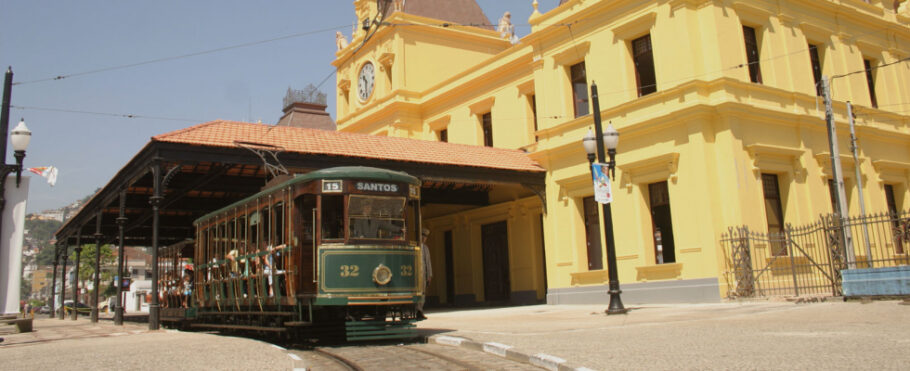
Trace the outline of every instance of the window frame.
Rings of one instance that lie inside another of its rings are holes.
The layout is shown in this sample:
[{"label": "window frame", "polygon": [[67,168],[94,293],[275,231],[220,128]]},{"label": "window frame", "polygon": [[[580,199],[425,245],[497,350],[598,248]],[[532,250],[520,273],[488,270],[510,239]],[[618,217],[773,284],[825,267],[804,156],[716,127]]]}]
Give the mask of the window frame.
[{"label": "window frame", "polygon": [[492,119],[492,115],[491,111],[489,111],[480,115],[480,121],[481,129],[483,137],[483,145],[487,147],[493,147],[493,140]]},{"label": "window frame", "polygon": [[822,73],[822,64],[821,55],[819,51],[820,45],[809,43],[808,48],[810,60],[810,67],[812,70],[815,84],[815,88],[817,96],[824,96],[824,89],[821,83],[823,74]]},{"label": "window frame", "polygon": [[572,93],[572,99],[574,118],[577,118],[591,114],[590,99],[590,95],[588,91],[587,74],[585,61],[584,61],[568,66],[569,80]]},{"label": "window frame", "polygon": [[[772,256],[789,256],[789,252],[786,245],[781,246],[776,251],[773,240],[773,234],[777,233],[782,236],[786,225],[785,216],[783,212],[782,192],[780,186],[779,175],[772,173],[761,173],[761,183],[762,187],[763,203],[765,207],[766,221],[768,232],[768,237],[771,241],[769,244],[772,250],[771,253]],[[779,216],[779,226],[772,225],[771,216],[768,209],[768,204],[771,200],[771,205]],[[772,185],[766,183],[769,179],[773,179],[773,185],[774,195],[769,195],[767,191]],[[771,230],[776,228],[777,231]]]},{"label": "window frame", "polygon": [[871,107],[875,108],[879,108],[877,96],[875,90],[875,76],[873,75],[873,71],[876,67],[873,66],[873,62],[877,62],[871,58],[863,57],[863,62],[868,91],[869,94]]},{"label": "window frame", "polygon": [[653,45],[650,33],[631,41],[632,56],[635,73],[636,84],[638,97],[640,97],[657,92],[656,69],[653,56]]},{"label": "window frame", "polygon": [[746,58],[750,80],[752,83],[763,84],[760,63],[760,43],[758,39],[758,30],[754,27],[746,25],[742,25],[745,50],[746,52]]},{"label": "window frame", "polygon": [[[603,257],[602,232],[600,226],[600,220],[598,208],[599,204],[595,200],[594,196],[588,196],[581,199],[582,209],[582,221],[585,231],[587,266],[588,270],[603,270]],[[596,234],[596,238],[592,240],[593,234]]]}]

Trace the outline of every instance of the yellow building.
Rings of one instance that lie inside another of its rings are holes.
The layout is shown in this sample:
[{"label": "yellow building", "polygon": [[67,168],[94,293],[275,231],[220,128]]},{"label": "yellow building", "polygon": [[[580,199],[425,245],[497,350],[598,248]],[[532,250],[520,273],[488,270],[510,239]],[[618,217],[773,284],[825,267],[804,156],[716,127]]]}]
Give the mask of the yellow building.
[{"label": "yellow building", "polygon": [[[910,209],[910,13],[907,4],[888,0],[681,0],[631,1],[563,0],[557,8],[530,16],[531,33],[510,42],[507,28],[493,27],[473,1],[409,0],[399,9],[395,1],[354,1],[357,17],[366,24],[336,53],[338,130],[524,150],[547,171],[546,190],[518,189],[490,195],[490,207],[427,206],[424,213],[431,230],[435,277],[428,292],[440,302],[606,302],[606,262],[587,158],[580,141],[593,125],[590,86],[597,83],[604,124],[611,122],[620,133],[613,208],[619,279],[627,302],[717,301],[729,291],[724,279],[725,253],[717,240],[730,226],[747,225],[772,232],[786,223],[806,224],[833,210],[828,183],[832,176],[824,104],[817,87],[823,76],[829,76],[850,215],[859,213],[860,198],[853,167],[861,167],[865,208],[870,212]],[[493,280],[496,270],[484,266],[488,248],[497,238],[507,245],[507,272]],[[859,161],[854,162],[850,152],[846,101],[854,104]]]}]

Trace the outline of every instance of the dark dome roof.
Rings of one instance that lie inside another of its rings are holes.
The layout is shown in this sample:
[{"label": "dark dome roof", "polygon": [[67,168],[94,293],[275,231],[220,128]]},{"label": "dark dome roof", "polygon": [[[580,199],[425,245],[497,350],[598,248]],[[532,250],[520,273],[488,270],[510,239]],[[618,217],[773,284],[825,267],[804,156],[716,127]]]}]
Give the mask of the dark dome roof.
[{"label": "dark dome roof", "polygon": [[475,0],[405,0],[404,12],[420,16],[442,20],[456,24],[471,25],[487,29],[496,29],[494,27]]}]

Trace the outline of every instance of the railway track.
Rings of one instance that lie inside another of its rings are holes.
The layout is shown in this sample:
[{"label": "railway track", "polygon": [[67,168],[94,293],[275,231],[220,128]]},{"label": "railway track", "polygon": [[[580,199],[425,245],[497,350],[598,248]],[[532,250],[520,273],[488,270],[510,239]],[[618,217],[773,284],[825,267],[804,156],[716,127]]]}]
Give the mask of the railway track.
[{"label": "railway track", "polygon": [[308,369],[334,371],[338,370],[357,371],[382,370],[394,369],[399,370],[487,370],[491,369],[502,370],[518,370],[539,369],[529,364],[517,362],[482,352],[435,344],[400,344],[398,345],[367,345],[336,347],[323,347],[311,349],[293,349],[289,351],[299,358],[302,366]]}]

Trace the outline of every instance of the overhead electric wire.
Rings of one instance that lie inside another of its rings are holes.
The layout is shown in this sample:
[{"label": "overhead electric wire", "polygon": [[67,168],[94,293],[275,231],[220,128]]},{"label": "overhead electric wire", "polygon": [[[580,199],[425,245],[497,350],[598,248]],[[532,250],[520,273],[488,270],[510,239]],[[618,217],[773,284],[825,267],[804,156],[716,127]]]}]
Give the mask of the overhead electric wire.
[{"label": "overhead electric wire", "polygon": [[[304,32],[251,42],[175,56],[153,59],[147,61],[115,66],[41,79],[12,83],[18,85],[49,81],[60,80],[72,77],[92,74],[191,57],[262,44],[336,30],[344,26],[333,27]],[[378,14],[371,24],[378,26],[367,34],[351,55],[355,55],[371,38],[379,30],[380,26],[412,26],[441,27],[445,28],[457,26],[483,27],[488,26],[497,27],[493,24],[471,23],[465,24],[446,22],[435,24],[393,23],[378,21]],[[724,68],[674,80],[663,81],[659,84],[665,84],[691,80],[718,73],[741,68],[803,53],[810,50],[807,48],[766,58],[753,62],[742,63]],[[96,112],[49,108],[18,106],[12,106],[18,109],[28,109],[101,115],[129,118],[139,118],[194,122],[203,122],[206,120],[183,119],[125,114]],[[544,27],[567,27],[574,44],[575,37],[571,27],[587,19],[582,18],[568,23],[556,23],[537,26]],[[657,87],[658,83],[611,91],[601,92],[601,96],[636,91],[642,88]],[[901,62],[910,61],[909,57],[870,68],[872,70],[896,64]],[[334,69],[318,84],[317,89],[338,72]],[[830,80],[868,71],[864,69],[832,77]],[[853,36],[854,38],[878,32],[886,30],[875,30]],[[518,26],[533,26],[527,23]],[[555,116],[539,118],[558,118]]]},{"label": "overhead electric wire", "polygon": [[105,67],[81,72],[59,75],[52,77],[40,79],[18,82],[14,82],[13,85],[22,85],[41,82],[61,80],[72,77],[81,76],[123,69],[187,58],[230,50],[264,44],[288,39],[312,35],[325,32],[334,31],[347,26],[336,26],[334,27],[315,30],[250,42],[223,47],[195,52],[186,54],[158,58],[145,61],[113,66]]},{"label": "overhead electric wire", "polygon": [[40,107],[26,106],[10,105],[11,108],[22,110],[31,110],[70,113],[83,114],[105,116],[134,119],[143,119],[160,120],[184,122],[195,122],[199,123],[209,121],[207,120],[201,120],[181,118],[142,115],[134,114],[114,113],[76,110],[56,108]]}]

